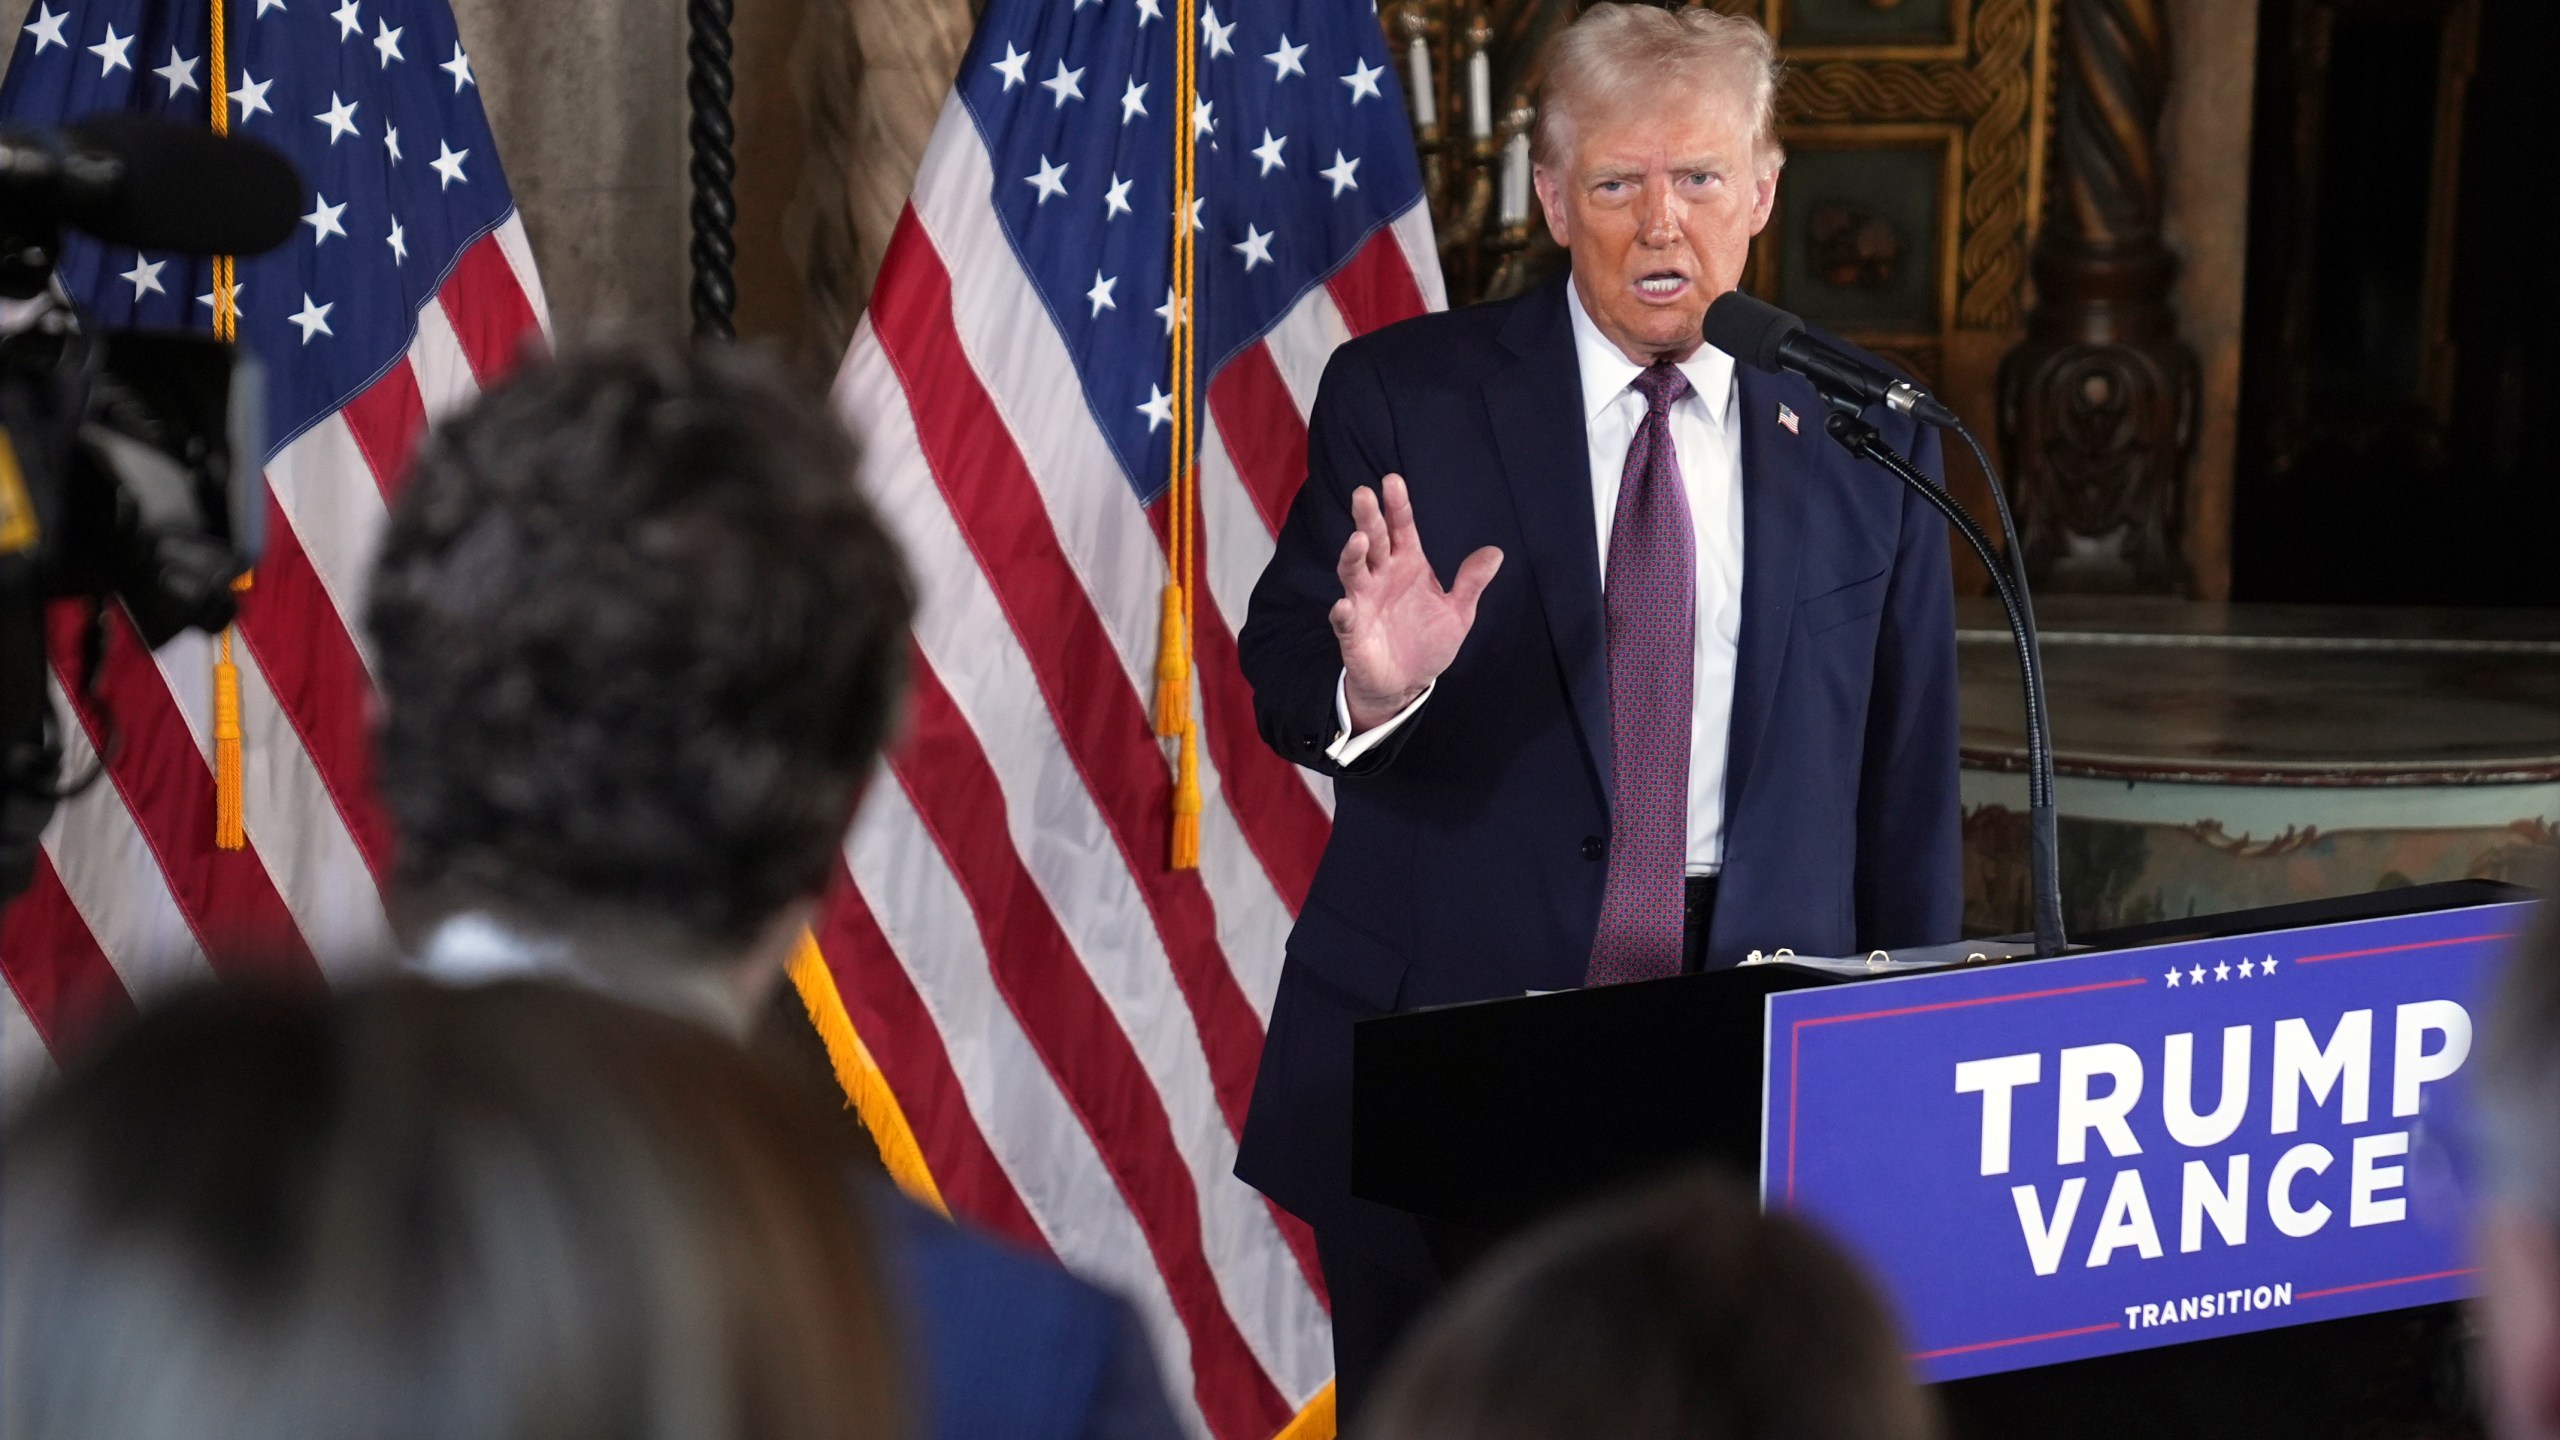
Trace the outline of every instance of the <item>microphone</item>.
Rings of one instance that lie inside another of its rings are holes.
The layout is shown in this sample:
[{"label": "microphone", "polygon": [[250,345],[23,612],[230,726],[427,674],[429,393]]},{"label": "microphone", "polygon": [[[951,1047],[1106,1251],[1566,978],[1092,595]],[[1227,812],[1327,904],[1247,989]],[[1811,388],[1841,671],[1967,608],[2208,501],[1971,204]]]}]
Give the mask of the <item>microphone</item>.
[{"label": "microphone", "polygon": [[1703,339],[1743,363],[1765,371],[1791,371],[1806,377],[1828,400],[1861,409],[1876,402],[1935,426],[1954,428],[1959,423],[1954,413],[1924,389],[1864,362],[1808,334],[1801,318],[1736,290],[1720,295],[1705,311]]},{"label": "microphone", "polygon": [[250,255],[272,250],[294,236],[303,184],[291,161],[256,139],[216,135],[202,127],[120,111],[93,116],[63,129],[23,128],[0,132],[0,221],[72,226],[107,242],[147,250],[204,255]]}]

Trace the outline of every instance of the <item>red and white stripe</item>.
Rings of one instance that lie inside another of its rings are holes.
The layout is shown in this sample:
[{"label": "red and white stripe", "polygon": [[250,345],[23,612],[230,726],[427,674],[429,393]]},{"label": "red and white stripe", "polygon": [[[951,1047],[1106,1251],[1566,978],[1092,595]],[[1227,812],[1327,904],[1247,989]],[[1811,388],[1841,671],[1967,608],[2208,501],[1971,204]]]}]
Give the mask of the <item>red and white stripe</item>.
[{"label": "red and white stripe", "polygon": [[1342,339],[1444,303],[1427,214],[1410,210],[1209,383],[1205,400],[1195,713],[1203,719],[1201,865],[1195,874],[1167,868],[1173,771],[1149,723],[1164,556],[1164,505],[1140,506],[1086,404],[1067,350],[996,221],[989,156],[957,101],[946,105],[834,394],[864,446],[864,482],[908,552],[922,589],[911,728],[854,829],[817,937],[856,1026],[891,1082],[941,1190],[957,1211],[1118,1287],[1140,1305],[1195,1428],[1220,1440],[1263,1440],[1330,1379],[1330,1342],[1311,1236],[1230,1174],[1287,933],[1330,828],[1330,785],[1274,756],[1258,739],[1232,640],[1305,463],[1307,414],[1327,355]]},{"label": "red and white stripe", "polygon": [[[519,218],[513,214],[467,249],[419,319],[405,357],[363,392],[291,442],[268,464],[267,546],[242,605],[233,649],[242,702],[244,850],[215,848],[211,723],[215,640],[191,633],[148,653],[119,613],[98,689],[121,740],[101,781],[56,810],[34,887],[1,916],[0,1080],[12,1105],[87,1031],[169,985],[212,974],[277,973],[320,977],[381,959],[390,943],[382,893],[390,858],[389,832],[372,793],[366,719],[372,684],[360,628],[365,582],[395,493],[430,420],[468,401],[549,333],[548,313]],[[66,607],[55,612],[56,699],[67,741],[66,774],[83,774],[94,760],[107,718],[71,701],[78,616]]]}]

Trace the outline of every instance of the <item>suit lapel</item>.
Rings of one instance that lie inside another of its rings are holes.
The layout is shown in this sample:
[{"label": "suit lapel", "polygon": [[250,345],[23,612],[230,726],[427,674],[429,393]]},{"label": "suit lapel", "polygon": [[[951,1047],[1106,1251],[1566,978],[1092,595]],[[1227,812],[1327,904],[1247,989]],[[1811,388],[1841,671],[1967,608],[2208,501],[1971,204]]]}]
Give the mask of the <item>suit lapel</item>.
[{"label": "suit lapel", "polygon": [[1605,796],[1612,788],[1610,713],[1604,615],[1580,376],[1562,287],[1568,280],[1560,275],[1516,305],[1500,336],[1516,359],[1484,380],[1483,389],[1501,468],[1511,491],[1527,561],[1586,747]]},{"label": "suit lapel", "polygon": [[[1823,414],[1807,388],[1749,368],[1737,368],[1744,517],[1744,581],[1725,792],[1728,825],[1747,784],[1759,744],[1767,732],[1791,632],[1804,542],[1804,489],[1809,471],[1819,466],[1818,448],[1832,443],[1820,432]],[[1796,409],[1799,432],[1780,426],[1776,408],[1783,402]]]}]

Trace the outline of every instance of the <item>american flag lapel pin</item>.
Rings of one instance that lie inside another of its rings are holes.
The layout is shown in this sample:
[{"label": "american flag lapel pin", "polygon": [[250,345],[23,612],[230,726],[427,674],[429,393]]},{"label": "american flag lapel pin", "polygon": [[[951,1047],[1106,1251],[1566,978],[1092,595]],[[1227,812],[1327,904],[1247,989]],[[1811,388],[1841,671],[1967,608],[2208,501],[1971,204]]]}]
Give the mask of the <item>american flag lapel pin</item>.
[{"label": "american flag lapel pin", "polygon": [[1800,434],[1800,422],[1796,412],[1782,402],[1777,405],[1776,412],[1778,423],[1792,434]]}]

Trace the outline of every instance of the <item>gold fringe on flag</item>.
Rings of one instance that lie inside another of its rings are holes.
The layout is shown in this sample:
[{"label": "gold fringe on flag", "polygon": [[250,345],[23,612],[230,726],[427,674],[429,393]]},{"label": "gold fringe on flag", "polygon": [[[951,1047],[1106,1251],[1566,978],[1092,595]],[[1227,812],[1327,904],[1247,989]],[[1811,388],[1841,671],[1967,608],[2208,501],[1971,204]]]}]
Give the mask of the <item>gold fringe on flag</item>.
[{"label": "gold fringe on flag", "polygon": [[1334,1382],[1328,1381],[1276,1436],[1273,1440],[1334,1440],[1337,1427]]},{"label": "gold fringe on flag", "polygon": [[840,1085],[877,1147],[890,1177],[912,1198],[947,1216],[948,1209],[928,1169],[910,1125],[875,1060],[857,1034],[832,975],[814,939],[805,932],[789,963],[788,974],[828,1053]]}]

